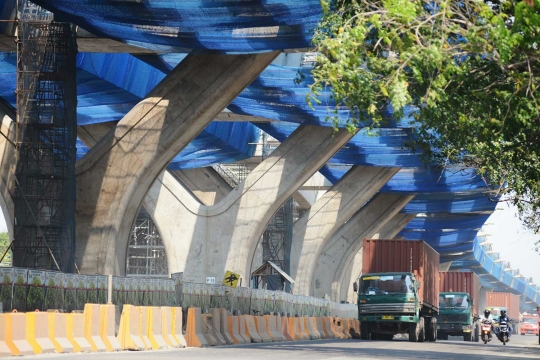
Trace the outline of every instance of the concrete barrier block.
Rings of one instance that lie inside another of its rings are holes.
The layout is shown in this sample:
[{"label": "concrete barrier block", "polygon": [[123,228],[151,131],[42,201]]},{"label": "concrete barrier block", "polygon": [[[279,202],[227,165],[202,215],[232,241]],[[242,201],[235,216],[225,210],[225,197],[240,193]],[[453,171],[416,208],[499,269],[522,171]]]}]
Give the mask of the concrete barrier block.
[{"label": "concrete barrier block", "polygon": [[[11,330],[10,328],[8,332],[6,321],[6,314],[0,314],[0,357],[7,357],[16,354],[13,354],[11,350],[6,341],[8,337],[12,338]],[[9,331],[10,335],[8,336],[7,334]]]},{"label": "concrete barrier block", "polygon": [[228,316],[228,333],[229,333],[234,344],[246,344],[246,340],[241,336],[240,337],[239,328],[238,317],[236,316]]},{"label": "concrete barrier block", "polygon": [[188,347],[201,347],[210,345],[207,340],[204,334],[203,325],[203,321],[200,308],[188,308],[188,314],[185,339]]},{"label": "concrete barrier block", "polygon": [[172,315],[172,307],[161,307],[161,324],[162,328],[161,332],[162,336],[166,343],[168,347],[178,347],[179,345],[173,337],[172,324],[173,320]]},{"label": "concrete barrier block", "polygon": [[298,323],[297,318],[293,317],[289,317],[288,320],[288,332],[292,338],[293,342],[294,341],[302,340],[298,333]]},{"label": "concrete barrier block", "polygon": [[56,352],[61,353],[70,353],[74,351],[73,346],[68,339],[67,334],[67,329],[66,314],[51,312],[53,313],[48,313],[49,319],[49,338],[53,344]]},{"label": "concrete barrier block", "polygon": [[187,345],[186,341],[183,334],[183,313],[181,307],[172,307],[172,314],[173,318],[172,323],[172,336],[178,347],[186,347]]},{"label": "concrete barrier block", "polygon": [[146,307],[147,317],[147,336],[150,341],[151,348],[155,350],[167,348],[168,346],[163,336],[162,331],[162,320],[161,309],[158,307]]},{"label": "concrete barrier block", "polygon": [[229,345],[232,345],[234,342],[230,333],[229,332],[228,322],[229,316],[227,309],[221,308],[219,309],[220,321],[220,325],[219,329],[222,336]]},{"label": "concrete barrier block", "polygon": [[84,336],[91,346],[93,352],[99,352],[107,350],[105,345],[103,341],[100,336],[100,329],[101,325],[100,320],[101,313],[100,304],[85,304],[84,309]]},{"label": "concrete barrier block", "polygon": [[271,336],[267,331],[267,327],[266,320],[263,316],[254,316],[257,332],[260,336],[261,337],[263,342],[273,342],[273,340]]},{"label": "concrete barrier block", "polygon": [[145,346],[145,350],[151,350],[152,348],[150,340],[148,337],[149,318],[148,315],[148,307],[142,306],[139,307],[140,325],[140,337],[143,342]]},{"label": "concrete barrier block", "polygon": [[110,352],[123,350],[119,340],[115,335],[116,319],[116,309],[115,305],[108,304],[106,305],[100,305],[100,336],[106,348],[106,350]]},{"label": "concrete barrier block", "polygon": [[71,313],[66,315],[66,333],[68,340],[71,344],[73,346],[74,352],[88,352],[92,351],[92,346],[87,340],[84,335],[85,321],[85,314]]},{"label": "concrete barrier block", "polygon": [[214,326],[212,317],[213,318],[211,314],[203,314],[202,317],[203,329],[203,333],[207,341],[210,346],[214,346],[222,344],[214,335],[217,333]]},{"label": "concrete barrier block", "polygon": [[277,321],[277,316],[271,315],[264,315],[265,320],[266,324],[266,331],[271,337],[274,342],[280,342],[285,340],[284,336],[283,335],[279,330],[278,332]]},{"label": "concrete barrier block", "polygon": [[121,348],[124,350],[143,350],[147,348],[141,337],[141,316],[140,309],[132,305],[124,305],[122,311],[118,336]]},{"label": "concrete barrier block", "polygon": [[22,313],[9,313],[5,315],[5,341],[13,356],[33,355],[34,351],[32,347],[26,339],[26,314]]},{"label": "concrete barrier block", "polygon": [[219,310],[220,309],[212,308],[209,311],[209,315],[211,315],[211,319],[208,319],[208,325],[210,325],[212,330],[212,334],[215,339],[216,339],[217,345],[224,345],[228,344],[227,340],[223,337],[220,330],[221,328],[221,316]]},{"label": "concrete barrier block", "polygon": [[322,318],[320,317],[315,317],[314,320],[317,331],[322,339],[327,339],[326,333],[324,331],[322,323]]},{"label": "concrete barrier block", "polygon": [[247,335],[246,330],[246,324],[245,320],[242,316],[238,316],[237,318],[238,320],[238,324],[239,334],[248,344],[251,343],[251,340],[249,336]]},{"label": "concrete barrier block", "polygon": [[349,320],[344,318],[340,318],[339,320],[339,324],[341,328],[343,334],[345,339],[351,339],[352,337],[350,333],[349,332]]},{"label": "concrete barrier block", "polygon": [[304,340],[311,340],[312,338],[307,325],[306,318],[307,317],[299,317],[299,329],[301,333]]},{"label": "concrete barrier block", "polygon": [[285,336],[287,341],[293,341],[294,339],[293,335],[291,333],[289,323],[289,318],[285,316],[282,316],[281,319],[281,331],[284,335]]},{"label": "concrete barrier block", "polygon": [[259,343],[263,342],[263,339],[259,333],[258,333],[255,321],[255,317],[252,315],[241,315],[245,322],[246,327],[245,328],[246,335],[250,338],[251,342],[255,343]]},{"label": "concrete barrier block", "polygon": [[308,327],[310,333],[312,337],[312,339],[321,339],[321,335],[320,334],[317,330],[316,325],[316,319],[313,317],[307,317],[306,320]]},{"label": "concrete barrier block", "polygon": [[26,339],[34,351],[34,354],[51,353],[55,352],[55,347],[49,337],[49,317],[48,313],[35,311],[37,312],[26,312]]},{"label": "concrete barrier block", "polygon": [[323,317],[322,319],[323,325],[323,329],[328,339],[335,339],[336,337],[333,331],[332,330],[331,319],[328,317]]},{"label": "concrete barrier block", "polygon": [[332,328],[336,338],[343,339],[345,338],[345,336],[342,331],[339,320],[338,318],[332,317]]}]

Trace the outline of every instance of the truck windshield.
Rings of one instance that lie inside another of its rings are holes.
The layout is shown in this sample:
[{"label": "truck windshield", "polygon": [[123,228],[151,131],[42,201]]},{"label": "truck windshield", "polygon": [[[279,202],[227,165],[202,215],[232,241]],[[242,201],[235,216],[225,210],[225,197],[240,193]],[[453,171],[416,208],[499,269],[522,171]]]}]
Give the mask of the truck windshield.
[{"label": "truck windshield", "polygon": [[467,295],[463,294],[440,294],[439,299],[439,307],[442,308],[468,308],[469,304],[469,300]]},{"label": "truck windshield", "polygon": [[539,322],[538,318],[525,318],[524,316],[523,321],[523,323],[533,324],[537,324]]},{"label": "truck windshield", "polygon": [[366,275],[360,279],[360,295],[380,295],[385,294],[406,293],[413,292],[413,283],[411,277],[408,275]]}]

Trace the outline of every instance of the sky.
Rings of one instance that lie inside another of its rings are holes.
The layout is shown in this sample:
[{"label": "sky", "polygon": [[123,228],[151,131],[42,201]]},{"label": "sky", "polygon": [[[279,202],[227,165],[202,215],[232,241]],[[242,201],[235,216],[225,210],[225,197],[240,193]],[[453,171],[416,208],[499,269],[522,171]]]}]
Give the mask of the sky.
[{"label": "sky", "polygon": [[[517,208],[501,202],[497,207],[497,209],[488,219],[483,227],[483,231],[488,234],[487,241],[491,242],[494,251],[500,253],[502,259],[509,262],[514,269],[519,269],[522,275],[526,277],[532,277],[537,284],[540,284],[540,254],[535,251],[535,242],[540,241],[540,234],[534,234],[529,230],[525,229],[517,217]],[[0,232],[7,232],[7,227],[4,217],[0,209]]]}]

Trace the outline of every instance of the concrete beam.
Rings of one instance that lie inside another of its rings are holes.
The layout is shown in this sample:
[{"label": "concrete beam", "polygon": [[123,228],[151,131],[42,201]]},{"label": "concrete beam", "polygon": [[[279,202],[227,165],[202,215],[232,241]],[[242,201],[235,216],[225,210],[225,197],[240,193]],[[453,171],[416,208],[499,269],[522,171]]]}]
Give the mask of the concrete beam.
[{"label": "concrete beam", "polygon": [[232,190],[231,186],[211,167],[205,167],[203,168],[199,168],[183,170],[175,170],[171,172],[180,182],[192,192],[195,197],[205,205],[210,206],[218,203],[226,197]]},{"label": "concrete beam", "polygon": [[291,277],[295,280],[294,293],[300,295],[311,295],[313,291],[312,287],[316,264],[319,257],[327,242],[340,227],[347,221],[383,186],[398,172],[400,168],[391,168],[364,166],[354,166],[304,214],[296,221],[293,227],[293,237],[291,247]]},{"label": "concrete beam", "polygon": [[159,183],[154,184],[148,193],[145,206],[157,224],[166,249],[171,272],[183,271],[185,281],[200,282],[207,276],[222,278],[227,269],[241,274],[245,281],[249,281],[252,261],[261,237],[270,219],[284,202],[343,146],[352,138],[352,134],[343,129],[334,135],[333,129],[302,125],[264,161],[249,174],[246,180],[229,193],[224,200],[213,206],[205,206],[196,201],[187,190],[167,173],[158,179]]},{"label": "concrete beam", "polygon": [[[389,219],[382,217],[380,221],[375,221],[374,228],[365,232],[358,230],[358,235],[356,241],[355,247],[349,248],[348,253],[341,254],[341,259],[336,259],[334,264],[330,267],[334,271],[330,286],[332,299],[336,301],[347,300],[345,301],[354,302],[354,296],[352,284],[362,273],[362,249],[361,245],[364,238],[393,239],[416,215],[410,214],[394,213],[401,209],[407,201],[407,197],[398,199],[395,204],[388,204],[387,211],[383,210],[378,210],[381,212],[386,212],[390,217],[393,212],[394,216]],[[381,209],[385,207],[384,201],[380,200]],[[372,215],[368,209],[368,218]],[[321,261],[328,260],[321,257]],[[379,226],[380,230],[374,230]],[[325,288],[328,288],[327,282]]]},{"label": "concrete beam", "polygon": [[77,234],[76,262],[82,273],[125,274],[127,244],[134,220],[145,196],[151,186],[170,161],[175,156],[211,122],[279,53],[273,52],[254,55],[190,54],[161,82],[111,130],[77,163],[77,208],[76,212]]},{"label": "concrete beam", "polygon": [[298,191],[297,190],[292,196],[294,200],[298,205],[298,207],[302,210],[307,210],[311,207],[311,203]]}]

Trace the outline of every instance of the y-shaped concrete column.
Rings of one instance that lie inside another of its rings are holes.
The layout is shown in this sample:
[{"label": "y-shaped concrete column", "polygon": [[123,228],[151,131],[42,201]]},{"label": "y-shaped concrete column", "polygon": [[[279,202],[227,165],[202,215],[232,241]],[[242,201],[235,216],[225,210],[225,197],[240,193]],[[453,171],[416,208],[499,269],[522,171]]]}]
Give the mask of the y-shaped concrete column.
[{"label": "y-shaped concrete column", "polygon": [[297,220],[293,227],[293,237],[291,247],[291,277],[295,280],[294,293],[298,295],[311,295],[312,291],[313,277],[318,259],[327,242],[338,229],[347,221],[383,186],[398,172],[399,168],[393,168],[362,166],[356,166],[352,168],[307,211]]},{"label": "y-shaped concrete column", "polygon": [[0,152],[1,156],[0,165],[0,206],[4,215],[10,239],[14,239],[14,205],[12,197],[15,184],[15,176],[11,170],[16,164],[16,150],[13,142],[15,139],[15,124],[14,122],[15,114],[9,113],[0,107],[0,118],[1,124],[0,133]]},{"label": "y-shaped concrete column", "polygon": [[[333,283],[331,284],[333,300],[337,301],[346,300],[350,302],[354,301],[354,294],[352,288],[352,282],[358,278],[362,272],[362,248],[360,248],[354,257],[354,259],[348,264],[347,268],[344,272],[342,271],[332,279]],[[406,214],[398,213],[387,222],[382,227],[378,232],[365,234],[365,238],[388,239],[392,239],[416,216],[413,214]],[[358,237],[358,241],[362,242],[363,238]]]},{"label": "y-shaped concrete column", "polygon": [[258,243],[270,219],[283,203],[332,157],[354,135],[345,130],[341,130],[334,134],[332,128],[302,125],[267,158],[250,173],[245,181],[228,194],[224,200],[213,206],[205,206],[194,199],[182,185],[166,172],[148,192],[145,207],[157,224],[167,251],[170,271],[183,271],[186,281],[203,281],[206,276],[223,277],[225,269],[240,273],[245,281],[249,280],[251,264]]},{"label": "y-shaped concrete column", "polygon": [[172,159],[193,139],[277,56],[277,52],[253,55],[223,55],[217,54],[189,55],[142,101],[137,105],[77,163],[77,241],[76,262],[82,273],[124,274],[126,250],[130,232],[137,213],[145,195],[154,181]]}]

